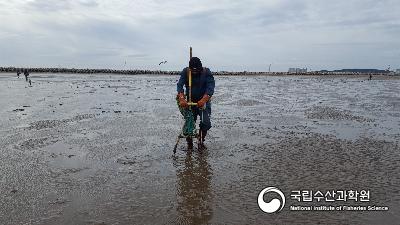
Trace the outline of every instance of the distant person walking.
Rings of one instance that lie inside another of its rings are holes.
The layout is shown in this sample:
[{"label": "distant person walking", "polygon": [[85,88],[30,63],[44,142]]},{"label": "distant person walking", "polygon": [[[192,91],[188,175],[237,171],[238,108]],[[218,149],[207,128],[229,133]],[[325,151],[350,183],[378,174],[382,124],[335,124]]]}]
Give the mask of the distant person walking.
[{"label": "distant person walking", "polygon": [[25,69],[24,71],[24,75],[27,82],[28,82],[29,73],[28,69]]},{"label": "distant person walking", "polygon": [[21,72],[18,68],[17,72],[17,76],[19,79]]}]

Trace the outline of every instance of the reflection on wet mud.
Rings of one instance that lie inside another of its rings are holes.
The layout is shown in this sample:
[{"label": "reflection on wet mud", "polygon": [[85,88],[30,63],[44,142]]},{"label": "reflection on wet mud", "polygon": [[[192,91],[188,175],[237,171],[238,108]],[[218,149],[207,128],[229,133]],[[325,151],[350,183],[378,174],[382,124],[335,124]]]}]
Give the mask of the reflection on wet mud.
[{"label": "reflection on wet mud", "polygon": [[187,154],[183,161],[174,157],[174,167],[176,168],[177,182],[177,209],[179,220],[184,224],[209,224],[213,214],[212,205],[213,197],[211,183],[212,174],[212,169],[210,165],[207,161],[207,153],[205,152],[202,154],[191,155],[193,154]]}]

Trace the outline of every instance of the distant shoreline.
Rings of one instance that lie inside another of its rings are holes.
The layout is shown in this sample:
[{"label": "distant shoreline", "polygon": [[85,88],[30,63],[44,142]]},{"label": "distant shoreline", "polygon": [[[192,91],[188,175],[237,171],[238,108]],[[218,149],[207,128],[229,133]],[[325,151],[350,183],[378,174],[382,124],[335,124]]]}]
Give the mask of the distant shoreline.
[{"label": "distant shoreline", "polygon": [[[150,70],[125,70],[103,69],[86,69],[64,68],[27,68],[5,67],[0,67],[0,73],[16,73],[20,71],[22,76],[24,70],[27,69],[31,73],[50,73],[73,74],[108,74],[131,75],[179,75],[181,71],[172,71]],[[368,77],[371,75],[373,76],[398,78],[400,75],[395,75],[387,73],[376,73],[340,72],[310,72],[300,73],[278,72],[254,72],[244,71],[240,72],[222,71],[212,71],[213,75],[222,76],[307,76],[346,77],[350,76],[353,77]]]}]

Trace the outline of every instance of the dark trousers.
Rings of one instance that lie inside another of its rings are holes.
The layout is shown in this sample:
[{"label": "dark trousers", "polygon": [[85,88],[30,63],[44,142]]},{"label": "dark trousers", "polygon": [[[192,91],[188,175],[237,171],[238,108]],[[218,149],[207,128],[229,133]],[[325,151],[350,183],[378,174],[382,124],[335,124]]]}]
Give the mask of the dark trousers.
[{"label": "dark trousers", "polygon": [[211,113],[211,103],[207,101],[205,109],[200,109],[196,107],[192,107],[192,109],[194,117],[195,123],[197,120],[198,115],[200,119],[200,130],[205,130],[205,131],[209,130],[212,126],[211,125],[211,119],[210,121]]}]

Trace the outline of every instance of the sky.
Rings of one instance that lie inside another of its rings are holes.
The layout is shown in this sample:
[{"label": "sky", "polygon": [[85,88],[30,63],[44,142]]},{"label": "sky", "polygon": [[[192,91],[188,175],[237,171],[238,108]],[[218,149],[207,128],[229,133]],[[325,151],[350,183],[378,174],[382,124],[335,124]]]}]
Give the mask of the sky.
[{"label": "sky", "polygon": [[[0,66],[32,67],[102,68],[125,69],[180,70],[187,65],[189,58],[189,47],[193,46],[193,55],[199,57],[205,66],[214,71],[267,71],[271,64],[271,71],[286,71],[291,67],[307,68],[311,71],[325,69],[362,68],[395,69],[400,68],[400,0],[337,0],[333,1],[311,0],[204,0],[200,1],[188,0],[70,0],[0,0]],[[165,59],[167,63],[159,65]]]}]

